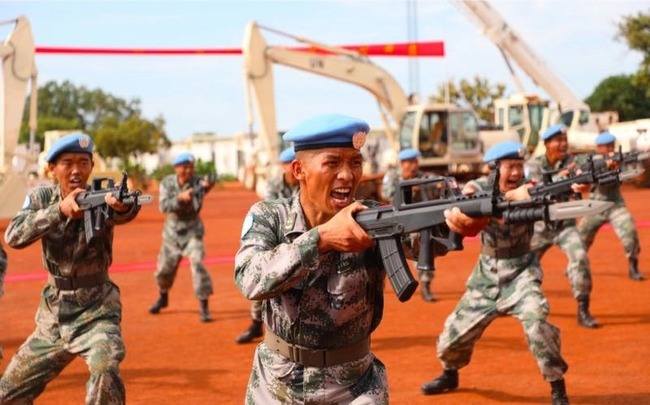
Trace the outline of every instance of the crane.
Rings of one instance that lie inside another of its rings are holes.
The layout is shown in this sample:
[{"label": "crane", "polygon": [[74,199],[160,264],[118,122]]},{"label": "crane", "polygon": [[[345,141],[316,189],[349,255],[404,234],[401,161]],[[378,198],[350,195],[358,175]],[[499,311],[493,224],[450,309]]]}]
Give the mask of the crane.
[{"label": "crane", "polygon": [[26,189],[26,180],[25,173],[16,172],[12,166],[15,159],[22,160],[27,160],[31,163],[36,160],[34,156],[16,156],[16,148],[25,106],[25,99],[28,83],[31,88],[30,107],[29,111],[30,145],[30,153],[34,151],[34,136],[36,128],[37,82],[37,72],[35,62],[35,47],[30,24],[24,15],[11,20],[0,22],[0,25],[14,24],[14,27],[0,47],[0,55],[2,59],[2,108],[0,114],[0,200],[4,202],[0,206],[0,218],[4,218],[14,215],[23,200]]},{"label": "crane", "polygon": [[[421,105],[412,103],[395,78],[385,70],[360,53],[288,34],[260,25],[253,21],[246,25],[243,47],[245,87],[252,93],[249,102],[253,102],[260,125],[258,138],[262,149],[256,153],[258,159],[255,166],[256,176],[262,182],[276,165],[280,144],[277,128],[272,65],[278,64],[346,82],[360,87],[371,93],[378,103],[388,142],[395,156],[398,149],[415,148],[422,152],[421,167],[454,175],[464,172],[479,172],[482,165],[482,152],[485,145],[479,137],[477,117],[473,111],[450,104]],[[262,29],[290,37],[319,52],[307,52],[288,48],[267,45],[262,33]],[[487,142],[491,144],[499,140],[502,134],[496,135],[492,133]],[[253,123],[251,109],[247,110],[249,123]],[[259,188],[261,183],[255,182]]]}]

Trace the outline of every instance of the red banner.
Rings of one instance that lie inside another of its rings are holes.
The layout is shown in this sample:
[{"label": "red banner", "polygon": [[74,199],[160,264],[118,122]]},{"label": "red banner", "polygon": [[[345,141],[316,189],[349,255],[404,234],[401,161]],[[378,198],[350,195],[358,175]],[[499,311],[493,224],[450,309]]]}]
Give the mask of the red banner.
[{"label": "red banner", "polygon": [[[89,55],[192,55],[196,56],[205,55],[241,55],[243,50],[236,48],[215,48],[193,49],[178,48],[158,49],[130,48],[92,48],[70,47],[36,46],[36,54],[66,54]],[[418,42],[387,44],[351,45],[338,46],[345,49],[355,51],[363,55],[372,56],[426,57],[443,57],[445,53],[443,41],[431,41],[429,42]],[[329,52],[313,47],[299,47],[287,49],[325,54]]]}]

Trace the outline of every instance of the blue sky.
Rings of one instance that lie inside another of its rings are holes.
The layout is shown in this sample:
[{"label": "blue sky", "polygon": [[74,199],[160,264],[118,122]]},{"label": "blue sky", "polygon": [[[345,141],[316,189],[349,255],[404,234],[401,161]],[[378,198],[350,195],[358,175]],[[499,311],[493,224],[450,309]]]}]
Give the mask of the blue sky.
[{"label": "blue sky", "polygon": [[[148,48],[241,48],[245,24],[253,19],[264,25],[331,45],[394,42],[406,42],[409,36],[406,0],[192,1],[0,1],[0,21],[23,15],[30,20],[36,44],[42,46]],[[194,132],[215,132],[223,136],[247,130],[241,56],[96,56],[36,55],[40,82],[69,80],[76,85],[99,89],[125,99],[140,98],[145,117],[152,119],[160,115],[165,118],[167,135],[174,140],[182,139]],[[547,65],[581,97],[587,97],[598,83],[607,76],[634,72],[642,58],[639,54],[628,50],[623,42],[615,41],[616,25],[623,16],[650,11],[650,2],[627,0],[491,0],[491,4]],[[418,90],[425,100],[446,78],[459,79],[479,75],[493,82],[504,82],[514,92],[506,66],[498,50],[451,0],[417,0],[417,35],[421,41],[443,40],[447,54],[445,58],[419,58]],[[339,112],[366,119],[373,127],[382,125],[377,104],[372,94],[349,84],[278,65],[274,66],[278,128],[284,131],[312,114]],[[372,59],[396,78],[406,92],[410,92],[409,67],[407,59],[379,57]],[[265,34],[270,45],[296,44],[274,35]],[[528,91],[545,94],[520,73]],[[5,38],[9,31],[1,26],[0,38]]]}]

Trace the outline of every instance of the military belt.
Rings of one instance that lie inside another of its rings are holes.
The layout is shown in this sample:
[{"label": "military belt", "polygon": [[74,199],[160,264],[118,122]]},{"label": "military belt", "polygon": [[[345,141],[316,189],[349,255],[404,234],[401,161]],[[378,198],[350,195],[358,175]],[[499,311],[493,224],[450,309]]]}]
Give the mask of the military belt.
[{"label": "military belt", "polygon": [[290,344],[271,332],[267,330],[265,337],[264,342],[268,348],[283,356],[288,358],[292,361],[301,364],[306,367],[317,367],[322,368],[336,365],[360,359],[370,352],[370,339],[366,338],[347,346],[339,348],[321,350],[309,349]]},{"label": "military belt", "polygon": [[75,277],[69,277],[50,275],[48,279],[48,283],[56,287],[57,289],[62,290],[71,291],[82,288],[89,288],[103,284],[109,280],[108,273],[97,273],[91,275]]},{"label": "military belt", "polygon": [[531,251],[530,244],[519,244],[518,246],[510,247],[501,247],[497,248],[483,245],[482,248],[481,253],[485,255],[499,259],[505,259],[519,257],[525,255]]}]

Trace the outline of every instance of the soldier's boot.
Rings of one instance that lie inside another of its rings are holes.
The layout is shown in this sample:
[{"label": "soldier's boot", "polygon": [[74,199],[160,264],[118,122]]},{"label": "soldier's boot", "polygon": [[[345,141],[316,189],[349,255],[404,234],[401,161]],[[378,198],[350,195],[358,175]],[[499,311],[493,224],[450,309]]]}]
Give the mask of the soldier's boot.
[{"label": "soldier's boot", "polygon": [[456,370],[445,369],[441,375],[436,378],[425,384],[421,387],[421,391],[426,395],[433,395],[442,393],[446,391],[450,391],[456,389],[458,386],[458,371]]},{"label": "soldier's boot", "polygon": [[588,328],[597,328],[598,324],[594,318],[591,315],[589,311],[589,296],[580,296],[577,298],[578,302],[578,323],[582,326]]},{"label": "soldier's boot", "polygon": [[551,393],[552,405],[569,405],[569,400],[566,391],[564,378],[556,381],[551,382]]},{"label": "soldier's boot", "polygon": [[428,302],[432,302],[436,300],[436,299],[435,295],[431,292],[431,283],[432,282],[428,281],[427,282],[423,282],[421,286],[421,295],[423,300]]},{"label": "soldier's boot", "polygon": [[200,321],[205,323],[206,322],[210,322],[213,320],[210,314],[208,306],[208,300],[206,299],[201,299],[200,302],[200,307],[199,311],[200,317]]},{"label": "soldier's boot", "polygon": [[638,259],[629,259],[629,275],[630,279],[637,281],[639,281],[644,280],[644,279],[643,275],[639,272],[638,265]]},{"label": "soldier's boot", "polygon": [[168,306],[168,292],[162,292],[161,290],[158,300],[149,308],[149,312],[152,314],[158,314],[162,308],[164,308]]},{"label": "soldier's boot", "polygon": [[236,338],[236,343],[241,344],[250,342],[254,339],[263,336],[263,325],[262,321],[257,320],[253,320],[252,323],[247,330],[246,330]]}]

